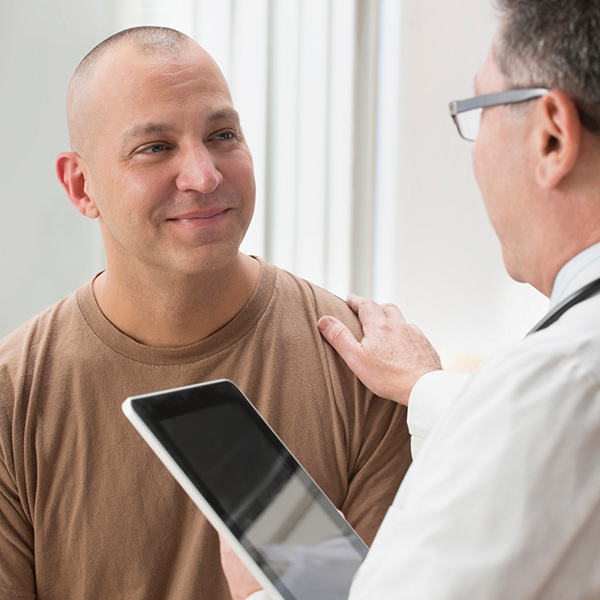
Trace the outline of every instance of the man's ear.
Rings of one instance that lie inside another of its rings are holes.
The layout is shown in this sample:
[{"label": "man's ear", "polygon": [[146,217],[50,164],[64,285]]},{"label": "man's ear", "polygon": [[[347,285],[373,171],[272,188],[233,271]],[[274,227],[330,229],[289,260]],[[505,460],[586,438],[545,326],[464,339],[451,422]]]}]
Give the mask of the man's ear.
[{"label": "man's ear", "polygon": [[86,181],[86,175],[81,157],[77,153],[71,152],[63,152],[57,157],[56,166],[56,170],[58,178],[65,190],[71,202],[82,215],[93,219],[98,218],[100,213],[93,199],[88,195]]},{"label": "man's ear", "polygon": [[582,127],[577,109],[572,100],[561,91],[552,90],[540,99],[536,112],[538,119],[537,124],[536,149],[537,157],[536,178],[541,188],[548,190],[555,188],[573,168],[579,156],[581,144]]}]

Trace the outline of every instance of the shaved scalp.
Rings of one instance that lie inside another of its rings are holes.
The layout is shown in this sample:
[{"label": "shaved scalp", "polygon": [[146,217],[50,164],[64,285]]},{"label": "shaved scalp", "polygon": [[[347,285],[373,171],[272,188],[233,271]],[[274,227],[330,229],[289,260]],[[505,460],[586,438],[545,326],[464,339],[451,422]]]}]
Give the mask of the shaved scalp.
[{"label": "shaved scalp", "polygon": [[140,26],[121,31],[111,36],[99,44],[86,55],[79,64],[74,73],[67,91],[67,122],[71,148],[74,152],[85,153],[86,125],[82,110],[86,97],[86,93],[101,60],[111,50],[121,45],[131,45],[143,53],[166,56],[176,56],[195,42],[188,36],[174,29],[154,26]]}]

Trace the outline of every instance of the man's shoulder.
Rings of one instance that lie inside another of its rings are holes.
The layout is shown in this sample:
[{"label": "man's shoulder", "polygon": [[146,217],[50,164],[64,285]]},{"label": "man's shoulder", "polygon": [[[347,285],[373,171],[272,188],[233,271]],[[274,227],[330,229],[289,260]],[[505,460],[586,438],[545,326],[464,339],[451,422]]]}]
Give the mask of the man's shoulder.
[{"label": "man's shoulder", "polygon": [[0,364],[6,364],[12,358],[22,359],[24,353],[35,352],[39,345],[50,337],[55,337],[73,327],[75,323],[74,317],[79,313],[77,298],[78,289],[67,296],[39,312],[0,340]]},{"label": "man's shoulder", "polygon": [[332,315],[348,326],[355,336],[362,337],[362,330],[357,316],[347,305],[345,301],[338,296],[322,287],[279,267],[271,266],[277,271],[277,289],[282,300],[291,308],[294,303],[298,308],[302,305],[312,312],[314,318],[318,319],[325,315]]}]

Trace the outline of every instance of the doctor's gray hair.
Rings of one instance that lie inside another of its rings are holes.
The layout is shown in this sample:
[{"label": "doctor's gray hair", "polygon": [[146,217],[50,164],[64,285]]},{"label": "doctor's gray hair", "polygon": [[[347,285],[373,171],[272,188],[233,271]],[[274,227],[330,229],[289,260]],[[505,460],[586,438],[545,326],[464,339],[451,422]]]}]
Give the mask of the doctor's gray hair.
[{"label": "doctor's gray hair", "polygon": [[596,119],[600,119],[600,0],[495,0],[495,4],[501,13],[502,20],[494,49],[494,58],[499,69],[515,87],[545,87],[559,89],[569,95],[580,109]]}]

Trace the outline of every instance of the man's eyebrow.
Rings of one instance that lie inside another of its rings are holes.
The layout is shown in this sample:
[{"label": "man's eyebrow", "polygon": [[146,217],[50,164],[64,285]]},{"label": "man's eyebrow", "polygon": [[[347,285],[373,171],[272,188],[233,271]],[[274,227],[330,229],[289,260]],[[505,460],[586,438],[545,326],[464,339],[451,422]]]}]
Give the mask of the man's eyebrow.
[{"label": "man's eyebrow", "polygon": [[125,143],[140,137],[153,134],[168,133],[175,131],[175,127],[167,123],[145,123],[147,124],[136,125],[125,131],[125,132],[122,136],[122,141]]},{"label": "man's eyebrow", "polygon": [[[148,123],[136,125],[125,131],[122,137],[123,144],[144,136],[163,133],[170,133],[174,132],[176,128],[172,125],[167,123],[156,122],[158,123]],[[216,111],[209,116],[207,120],[210,123],[226,120],[233,120],[238,127],[240,123],[239,113],[233,108],[224,108]]]},{"label": "man's eyebrow", "polygon": [[208,118],[208,122],[211,123],[224,120],[234,120],[239,127],[240,122],[240,118],[238,113],[235,109],[231,108],[223,108],[212,113]]}]

